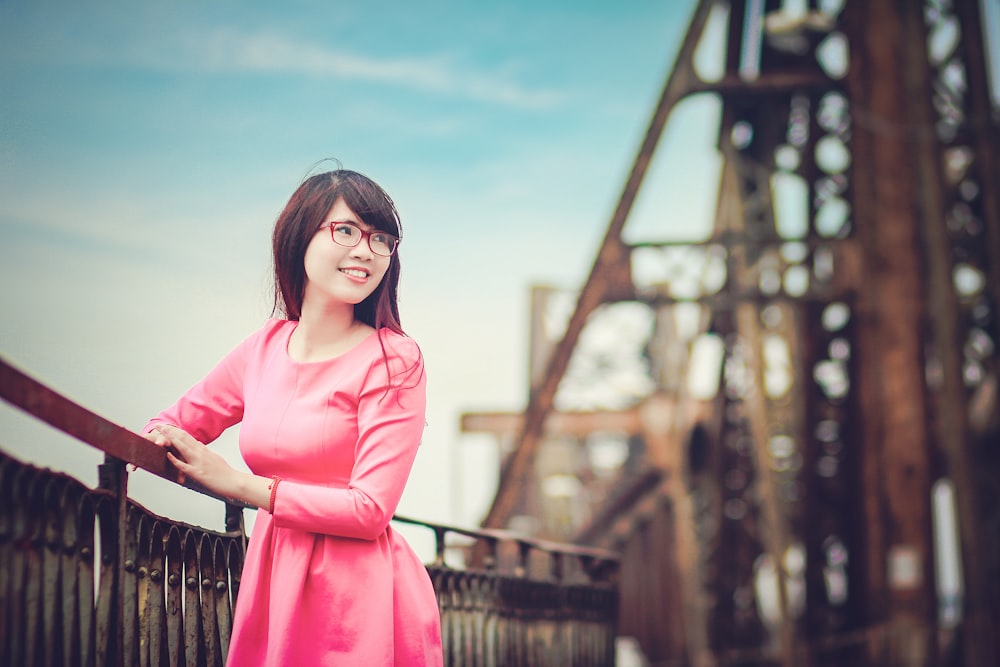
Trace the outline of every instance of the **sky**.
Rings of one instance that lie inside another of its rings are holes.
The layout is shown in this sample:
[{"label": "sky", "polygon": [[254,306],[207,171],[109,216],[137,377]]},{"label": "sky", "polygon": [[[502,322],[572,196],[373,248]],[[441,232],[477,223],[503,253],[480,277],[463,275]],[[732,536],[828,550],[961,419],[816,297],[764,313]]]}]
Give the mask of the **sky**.
[{"label": "sky", "polygon": [[[378,181],[394,198],[402,217],[400,308],[403,326],[424,351],[428,374],[428,427],[399,514],[465,526],[479,525],[497,484],[497,453],[493,438],[459,433],[462,412],[524,409],[527,393],[529,291],[536,284],[578,288],[588,272],[685,30],[695,1],[424,2],[104,1],[0,0],[0,356],[109,420],[135,430],[204,375],[225,353],[263,322],[271,310],[269,239],[274,219],[296,186],[318,161],[331,158]],[[2,405],[0,409],[0,447],[15,456],[95,484],[100,454]],[[130,495],[157,513],[210,527],[222,527],[222,509],[140,471],[130,481]],[[675,158],[663,161],[657,197],[676,199],[704,182],[704,173]],[[684,156],[711,138],[704,132],[676,131],[659,151]],[[684,225],[705,212],[670,210],[647,198],[650,224]],[[239,466],[233,433],[212,445]]]},{"label": "sky", "polygon": [[[0,356],[92,410],[134,431],[172,402],[270,314],[271,306],[269,239],[274,219],[301,179],[328,158],[375,178],[393,196],[402,216],[400,308],[403,326],[423,349],[428,373],[428,425],[399,514],[474,528],[489,508],[499,471],[494,438],[459,433],[462,412],[524,409],[527,398],[529,297],[533,284],[576,289],[586,278],[695,4],[694,0],[429,2],[236,1],[0,0]],[[694,97],[674,110],[626,229],[626,237],[703,238],[710,228],[719,163],[713,145],[718,109]],[[24,460],[71,474],[94,486],[101,454],[0,404],[0,448]],[[222,527],[222,507],[139,471],[130,480],[130,494],[154,512],[212,528]],[[422,556],[431,553],[427,531],[400,527]],[[239,467],[235,433],[227,433],[213,446]],[[1000,58],[1000,30],[988,36]],[[985,0],[983,6],[996,15],[1000,2]],[[1000,92],[1000,65],[990,70]]]},{"label": "sky", "polygon": [[[341,166],[370,175],[392,195],[402,216],[400,307],[403,326],[422,348],[428,371],[428,424],[399,514],[474,528],[486,513],[496,487],[498,460],[494,437],[459,433],[462,412],[522,410],[527,400],[529,299],[533,284],[577,289],[586,278],[694,8],[695,0],[431,2],[193,1],[0,0],[0,356],[81,404],[134,431],[174,400],[271,314],[270,235],[274,219],[295,187],[312,170]],[[673,112],[626,228],[626,238],[702,238],[709,233],[719,166],[713,144],[718,110],[693,97]],[[95,485],[101,454],[0,403],[0,449]],[[130,480],[130,494],[154,512],[212,528],[223,526],[219,505],[139,471]],[[235,433],[227,433],[213,446],[239,467]],[[427,533],[402,528],[419,553],[429,553]],[[992,35],[992,78],[1000,92],[1000,46]],[[708,72],[713,60],[710,39],[698,58]],[[984,0],[985,10],[1000,13],[1000,2]]]}]

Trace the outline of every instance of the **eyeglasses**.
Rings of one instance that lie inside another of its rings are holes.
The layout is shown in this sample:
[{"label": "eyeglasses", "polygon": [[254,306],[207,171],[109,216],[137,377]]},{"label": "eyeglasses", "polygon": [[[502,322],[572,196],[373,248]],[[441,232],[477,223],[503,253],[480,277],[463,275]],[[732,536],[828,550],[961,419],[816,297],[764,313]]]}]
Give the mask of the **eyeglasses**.
[{"label": "eyeglasses", "polygon": [[320,229],[330,227],[332,240],[337,244],[347,247],[357,247],[362,239],[367,237],[368,245],[371,251],[377,255],[387,257],[391,256],[398,246],[400,239],[386,232],[376,231],[369,232],[350,222],[330,222],[320,225]]}]

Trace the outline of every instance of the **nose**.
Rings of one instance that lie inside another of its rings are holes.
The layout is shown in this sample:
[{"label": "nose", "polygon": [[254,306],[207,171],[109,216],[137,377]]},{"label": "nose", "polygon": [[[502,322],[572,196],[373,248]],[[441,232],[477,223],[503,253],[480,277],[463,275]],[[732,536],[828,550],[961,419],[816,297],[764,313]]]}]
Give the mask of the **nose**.
[{"label": "nose", "polygon": [[353,257],[360,258],[372,259],[374,255],[369,244],[370,236],[367,232],[362,232],[362,237],[358,244],[352,247],[350,254]]}]

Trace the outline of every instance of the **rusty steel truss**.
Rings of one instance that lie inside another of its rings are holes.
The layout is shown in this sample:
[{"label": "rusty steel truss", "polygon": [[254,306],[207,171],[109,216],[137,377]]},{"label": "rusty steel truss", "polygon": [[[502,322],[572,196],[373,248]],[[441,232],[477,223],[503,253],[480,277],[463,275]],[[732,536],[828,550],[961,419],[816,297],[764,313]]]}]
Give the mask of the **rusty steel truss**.
[{"label": "rusty steel truss", "polygon": [[[469,414],[462,429],[502,434],[509,445],[485,528],[518,525],[622,551],[621,633],[635,637],[655,664],[906,665],[994,665],[1000,655],[1000,418],[997,399],[1000,380],[1000,113],[990,97],[982,6],[977,0],[782,2],[774,0],[699,1],[588,276],[562,326],[546,327],[555,290],[535,291],[531,389],[523,415]],[[627,222],[647,176],[671,114],[689,99],[708,97],[718,106],[717,149],[721,164],[714,227],[706,239],[629,238]],[[697,394],[688,383],[695,345],[713,341],[719,351],[714,394]],[[598,474],[587,454],[609,433],[624,444],[617,471]],[[696,54],[714,38],[721,46],[722,67],[715,77],[700,73]],[[949,547],[959,556],[960,570],[945,571]],[[957,544],[946,539],[953,515]],[[650,280],[639,267],[657,268]]]}]

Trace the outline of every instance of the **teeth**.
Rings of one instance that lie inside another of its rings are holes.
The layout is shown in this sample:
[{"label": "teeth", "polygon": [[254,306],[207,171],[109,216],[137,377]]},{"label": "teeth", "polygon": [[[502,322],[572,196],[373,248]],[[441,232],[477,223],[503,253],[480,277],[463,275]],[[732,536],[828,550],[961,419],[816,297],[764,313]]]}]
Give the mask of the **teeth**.
[{"label": "teeth", "polygon": [[354,277],[363,278],[367,278],[367,273],[361,270],[353,269],[342,269],[341,271],[346,274]]}]

